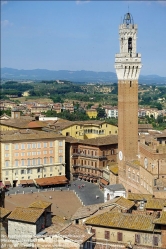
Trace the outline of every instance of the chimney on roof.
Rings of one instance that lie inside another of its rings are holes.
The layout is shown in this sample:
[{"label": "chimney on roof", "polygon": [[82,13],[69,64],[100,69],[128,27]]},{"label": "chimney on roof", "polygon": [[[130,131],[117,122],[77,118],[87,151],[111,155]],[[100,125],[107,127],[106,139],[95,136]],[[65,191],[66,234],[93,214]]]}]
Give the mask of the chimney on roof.
[{"label": "chimney on roof", "polygon": [[90,234],[92,233],[91,229],[92,231],[92,227],[90,226],[86,226],[86,229],[89,235]]},{"label": "chimney on roof", "polygon": [[144,199],[140,201],[140,204],[139,209],[143,211],[145,207],[145,202],[146,204],[147,200],[143,198]]},{"label": "chimney on roof", "polygon": [[13,108],[11,111],[11,118],[16,119],[20,119],[21,113],[20,115],[20,111],[16,108]]}]

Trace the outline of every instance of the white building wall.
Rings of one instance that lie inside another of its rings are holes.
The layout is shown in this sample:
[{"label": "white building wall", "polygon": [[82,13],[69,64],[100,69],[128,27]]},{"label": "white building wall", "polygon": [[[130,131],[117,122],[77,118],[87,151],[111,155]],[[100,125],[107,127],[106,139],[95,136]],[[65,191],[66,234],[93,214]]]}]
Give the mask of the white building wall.
[{"label": "white building wall", "polygon": [[125,190],[113,191],[110,190],[105,187],[104,190],[104,202],[107,202],[108,201],[107,198],[108,193],[110,198],[109,200],[111,200],[115,198],[116,197],[121,197],[119,196],[126,197],[126,191]]},{"label": "white building wall", "polygon": [[20,244],[29,246],[32,242],[31,238],[36,235],[36,224],[22,223],[24,222],[14,221],[8,220],[8,237],[14,244],[16,246],[20,245]]}]

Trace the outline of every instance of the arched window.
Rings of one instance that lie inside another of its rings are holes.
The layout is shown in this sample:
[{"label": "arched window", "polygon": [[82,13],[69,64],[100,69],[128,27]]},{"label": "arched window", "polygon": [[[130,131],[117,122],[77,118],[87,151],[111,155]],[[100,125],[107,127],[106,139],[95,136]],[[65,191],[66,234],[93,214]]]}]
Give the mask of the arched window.
[{"label": "arched window", "polygon": [[130,36],[128,39],[128,54],[129,52],[131,57],[132,54],[132,38]]}]

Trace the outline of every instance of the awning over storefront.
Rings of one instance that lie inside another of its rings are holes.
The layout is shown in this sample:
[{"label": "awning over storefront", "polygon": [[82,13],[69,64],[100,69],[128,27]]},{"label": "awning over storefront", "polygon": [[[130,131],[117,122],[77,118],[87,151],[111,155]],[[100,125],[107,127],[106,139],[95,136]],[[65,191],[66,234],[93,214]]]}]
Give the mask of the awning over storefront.
[{"label": "awning over storefront", "polygon": [[27,180],[20,180],[20,184],[25,185],[27,184]]},{"label": "awning over storefront", "polygon": [[100,183],[102,183],[104,185],[108,185],[110,183],[104,179],[100,179]]},{"label": "awning over storefront", "polygon": [[34,184],[34,183],[33,179],[30,179],[26,180],[27,184]]},{"label": "awning over storefront", "polygon": [[53,177],[39,178],[35,179],[36,184],[40,186],[46,186],[53,185],[66,184],[68,183],[68,179],[64,176],[55,176]]},{"label": "awning over storefront", "polygon": [[29,179],[27,180],[20,180],[20,183],[21,185],[34,184],[34,183],[33,179]]},{"label": "awning over storefront", "polygon": [[10,186],[11,184],[11,182],[9,181],[5,181],[5,185]]}]

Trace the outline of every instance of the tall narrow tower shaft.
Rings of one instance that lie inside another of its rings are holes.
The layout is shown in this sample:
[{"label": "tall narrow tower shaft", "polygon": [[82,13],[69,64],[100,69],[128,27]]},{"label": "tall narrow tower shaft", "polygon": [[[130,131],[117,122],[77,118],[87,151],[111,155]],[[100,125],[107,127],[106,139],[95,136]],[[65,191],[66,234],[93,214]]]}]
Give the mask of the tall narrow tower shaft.
[{"label": "tall narrow tower shaft", "polygon": [[125,171],[125,161],[136,159],[138,154],[138,80],[140,72],[141,66],[141,54],[137,53],[136,48],[137,30],[137,26],[134,22],[132,17],[130,13],[128,13],[124,16],[123,23],[119,27],[120,53],[115,55],[115,67],[118,80],[118,143],[119,159],[118,163],[119,167],[119,177],[121,177],[121,173]]}]

